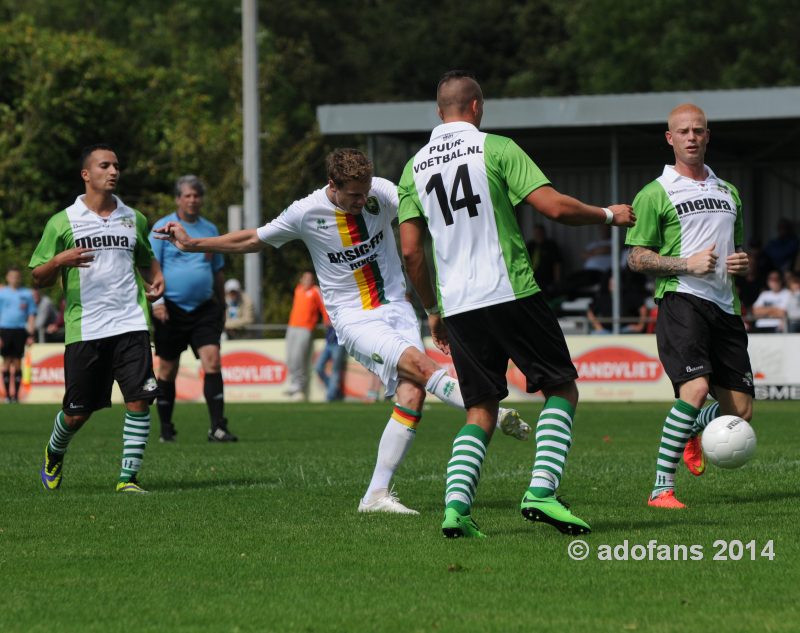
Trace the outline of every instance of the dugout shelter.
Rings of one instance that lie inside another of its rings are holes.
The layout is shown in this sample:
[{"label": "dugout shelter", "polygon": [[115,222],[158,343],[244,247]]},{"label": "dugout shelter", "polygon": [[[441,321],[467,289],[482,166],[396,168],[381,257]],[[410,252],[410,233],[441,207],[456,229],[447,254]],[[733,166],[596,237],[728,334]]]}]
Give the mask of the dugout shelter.
[{"label": "dugout shelter", "polygon": [[[788,218],[800,224],[800,87],[533,98],[486,99],[482,130],[510,136],[534,159],[558,190],[597,205],[631,201],[640,188],[661,174],[664,165],[673,163],[673,154],[664,137],[668,112],[676,105],[691,101],[706,110],[712,135],[706,159],[718,176],[733,183],[740,191],[744,207],[746,243],[755,238],[765,242],[774,236],[779,218]],[[323,136],[363,136],[379,175],[398,181],[405,163],[429,137],[430,130],[438,124],[435,101],[418,102],[324,105],[317,107],[317,121]],[[580,266],[579,253],[584,245],[597,237],[595,227],[571,228],[548,222],[548,234],[562,244],[572,267]],[[527,239],[539,215],[520,213],[520,224]]]}]

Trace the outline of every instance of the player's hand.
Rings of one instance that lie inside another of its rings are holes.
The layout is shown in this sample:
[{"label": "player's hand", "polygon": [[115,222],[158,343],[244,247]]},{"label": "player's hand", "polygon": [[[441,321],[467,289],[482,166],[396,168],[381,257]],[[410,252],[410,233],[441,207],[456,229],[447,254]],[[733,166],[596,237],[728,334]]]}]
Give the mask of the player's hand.
[{"label": "player's hand", "polygon": [[718,254],[714,250],[716,245],[712,244],[711,246],[696,253],[687,259],[687,272],[696,275],[704,275],[715,271],[718,258]]},{"label": "player's hand", "polygon": [[747,253],[743,252],[736,252],[729,255],[726,259],[727,272],[732,275],[742,276],[747,274],[749,267],[749,257]]},{"label": "player's hand", "polygon": [[192,240],[182,225],[178,222],[171,221],[159,228],[153,230],[154,236],[159,239],[168,241],[181,251],[188,251]]},{"label": "player's hand", "polygon": [[146,290],[145,295],[148,301],[152,302],[155,301],[163,296],[165,289],[164,277],[161,273],[153,275],[150,283],[145,285]]},{"label": "player's hand", "polygon": [[450,355],[449,340],[447,334],[441,315],[437,314],[428,315],[428,321],[433,341],[436,347],[443,353],[447,355]]},{"label": "player's hand", "polygon": [[161,303],[152,305],[152,309],[153,317],[159,321],[163,323],[167,322],[169,319],[169,314],[165,303]]},{"label": "player's hand", "polygon": [[635,225],[636,219],[632,206],[625,204],[610,205],[608,208],[613,214],[613,219],[611,224],[614,226],[631,227]]},{"label": "player's hand", "polygon": [[92,248],[77,247],[76,248],[68,249],[58,254],[55,258],[58,265],[62,267],[71,267],[84,268],[88,267],[95,258]]}]

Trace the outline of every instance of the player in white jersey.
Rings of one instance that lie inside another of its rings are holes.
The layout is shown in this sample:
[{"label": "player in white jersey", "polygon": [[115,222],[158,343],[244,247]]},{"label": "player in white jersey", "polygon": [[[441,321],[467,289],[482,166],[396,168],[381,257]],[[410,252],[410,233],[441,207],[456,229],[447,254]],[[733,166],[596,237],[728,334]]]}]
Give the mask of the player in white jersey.
[{"label": "player in white jersey", "polygon": [[[446,506],[442,531],[446,537],[483,537],[470,513],[500,401],[508,395],[506,376],[509,359],[526,375],[528,392],[542,391],[546,400],[536,428],[537,449],[530,484],[522,499],[521,512],[530,521],[546,521],[568,534],[589,532],[589,525],[574,515],[555,497],[571,442],[571,426],[578,399],[576,372],[556,317],[541,296],[513,209],[524,200],[548,218],[567,224],[612,224],[629,227],[636,221],[630,206],[593,207],[555,191],[536,164],[509,138],[483,133],[478,129],[483,113],[483,95],[475,78],[462,71],[452,71],[443,77],[437,89],[437,105],[442,124],[433,130],[430,141],[408,162],[399,185],[402,248],[408,274],[427,310],[434,341],[443,352],[451,351],[467,409],[467,422],[456,437],[447,471]],[[434,246],[436,289],[431,286],[423,245],[424,232],[430,232]]]},{"label": "player in white jersey", "polygon": [[[706,468],[699,439],[702,429],[720,413],[736,415],[749,421],[752,417],[753,379],[747,348],[747,338],[732,275],[746,275],[749,265],[748,255],[742,250],[743,236],[742,205],[736,188],[717,177],[703,161],[710,136],[705,113],[693,104],[682,104],[669,114],[666,138],[675,153],[675,165],[665,167],[662,175],[642,189],[632,203],[640,221],[627,233],[626,244],[631,247],[627,261],[631,270],[657,276],[655,297],[659,305],[656,333],[660,358],[671,381],[677,398],[664,423],[656,467],[656,480],[648,502],[649,506],[679,510],[685,507],[674,495],[674,476],[682,453],[689,472],[701,476]],[[702,409],[711,391],[718,401]]]},{"label": "player in white jersey", "polygon": [[[400,503],[389,487],[392,477],[413,441],[420,418],[426,390],[444,402],[463,409],[459,384],[425,354],[415,313],[405,296],[406,287],[391,225],[397,215],[397,190],[390,181],[372,176],[372,163],[362,152],[352,149],[338,149],[327,157],[328,185],[289,206],[276,218],[262,227],[230,233],[219,237],[195,239],[190,237],[179,223],[168,223],[159,232],[182,250],[230,253],[256,252],[268,244],[277,248],[294,239],[302,240],[309,250],[322,291],[325,305],[340,342],[355,359],[382,379],[386,395],[396,397],[393,411],[379,443],[377,462],[371,482],[359,505],[359,511],[418,514]],[[496,423],[503,431],[520,439],[526,439],[530,429],[513,409],[496,413]]]},{"label": "player in white jersey", "polygon": [[65,391],[62,410],[57,414],[40,475],[44,489],[55,490],[61,486],[64,456],[70,441],[95,410],[111,406],[112,383],[117,380],[125,402],[122,466],[116,488],[117,492],[144,493],[137,479],[149,433],[150,422],[149,405],[159,393],[153,372],[150,345],[148,300],[156,300],[164,293],[164,279],[147,238],[147,221],[141,213],[127,206],[114,194],[120,174],[119,161],[109,145],[95,145],[85,148],[81,160],[81,176],[85,184],[85,194],[78,197],[73,205],[51,217],[30,262],[33,278],[39,287],[51,286],[60,276],[65,298],[66,345],[64,357]]}]

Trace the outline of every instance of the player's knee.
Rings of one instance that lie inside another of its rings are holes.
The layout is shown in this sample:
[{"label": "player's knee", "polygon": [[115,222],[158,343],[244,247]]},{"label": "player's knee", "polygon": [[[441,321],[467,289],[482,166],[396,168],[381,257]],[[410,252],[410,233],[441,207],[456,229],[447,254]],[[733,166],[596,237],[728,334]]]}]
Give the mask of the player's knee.
[{"label": "player's knee", "polygon": [[577,406],[579,395],[578,387],[575,380],[559,385],[542,389],[543,395],[547,398],[554,396],[562,398],[570,402],[573,406]]},{"label": "player's knee", "polygon": [[745,402],[738,402],[734,404],[735,410],[735,415],[749,422],[751,421],[753,413],[753,405],[752,400],[749,400]]},{"label": "player's knee", "polygon": [[709,394],[709,386],[707,382],[703,381],[692,381],[691,383],[687,383],[686,387],[680,392],[681,399],[694,406],[701,407],[706,400]]}]

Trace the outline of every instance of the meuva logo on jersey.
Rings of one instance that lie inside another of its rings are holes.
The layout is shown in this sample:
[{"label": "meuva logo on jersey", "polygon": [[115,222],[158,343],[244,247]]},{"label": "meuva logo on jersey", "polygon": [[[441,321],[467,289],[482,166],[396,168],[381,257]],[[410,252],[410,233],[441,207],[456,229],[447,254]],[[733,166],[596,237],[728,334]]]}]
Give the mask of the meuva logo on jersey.
[{"label": "meuva logo on jersey", "polygon": [[263,354],[255,352],[239,351],[222,354],[222,369],[223,379],[226,385],[275,385],[284,383],[288,372],[286,365]]},{"label": "meuva logo on jersey", "polygon": [[133,246],[128,236],[124,235],[118,235],[110,234],[108,235],[101,235],[80,237],[75,239],[75,246],[79,248],[103,249],[112,248],[131,250]]},{"label": "meuva logo on jersey", "polygon": [[653,382],[661,379],[663,368],[658,358],[650,357],[637,350],[623,347],[602,347],[590,351],[572,360],[581,381],[620,381]]}]

